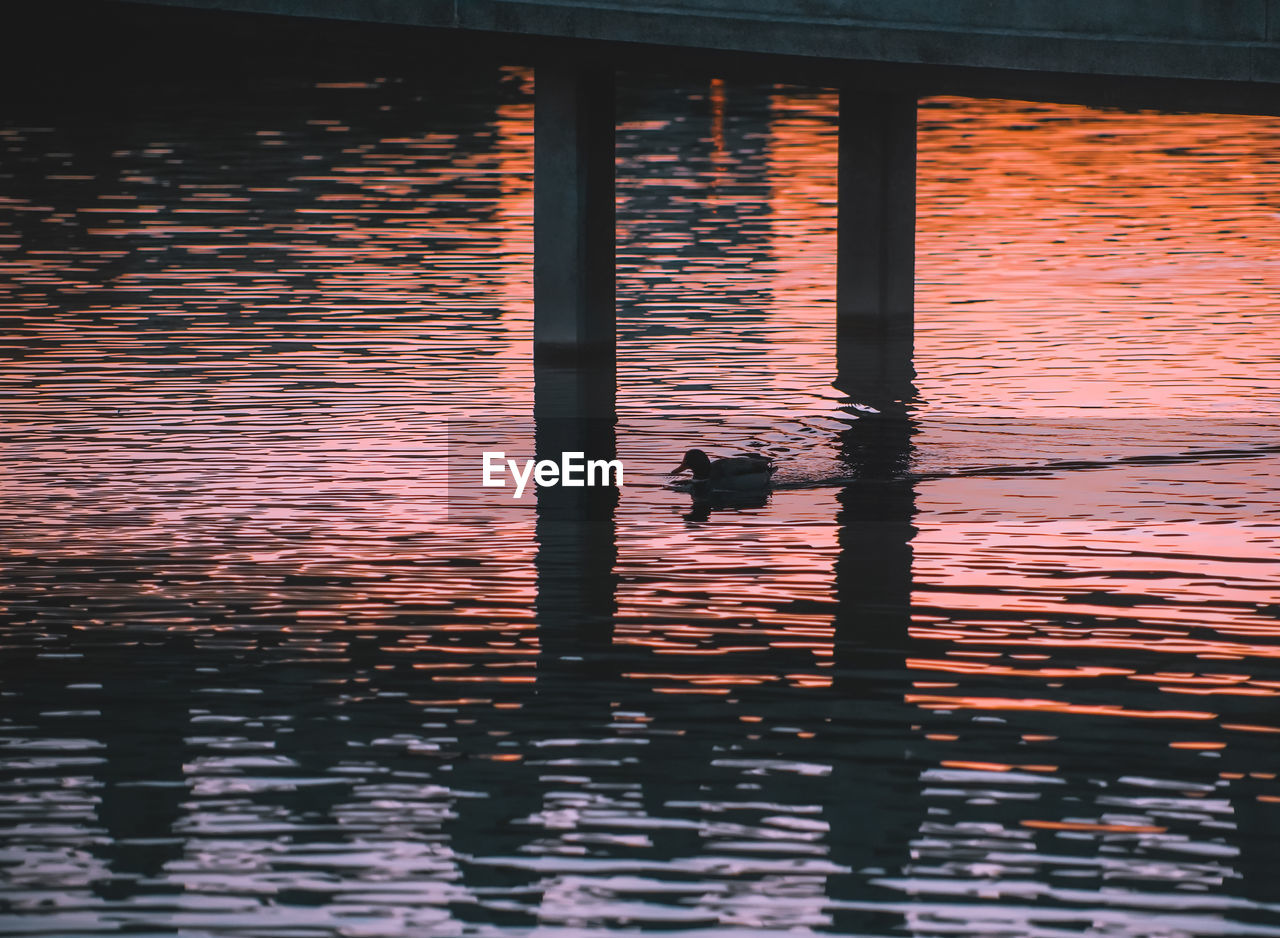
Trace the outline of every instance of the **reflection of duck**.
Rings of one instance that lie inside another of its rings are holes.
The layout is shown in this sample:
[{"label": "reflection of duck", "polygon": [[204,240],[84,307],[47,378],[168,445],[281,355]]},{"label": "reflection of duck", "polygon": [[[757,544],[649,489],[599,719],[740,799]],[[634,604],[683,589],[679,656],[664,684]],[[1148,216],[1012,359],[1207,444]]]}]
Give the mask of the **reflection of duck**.
[{"label": "reflection of duck", "polygon": [[767,490],[752,492],[728,492],[698,491],[695,484],[690,511],[682,516],[686,521],[701,522],[708,521],[712,513],[718,511],[738,512],[747,509],[763,508],[768,505],[770,496]]},{"label": "reflection of duck", "polygon": [[688,470],[692,472],[695,490],[750,492],[766,490],[775,468],[770,457],[760,454],[744,454],[712,460],[700,449],[691,449],[685,453],[683,461],[673,474]]}]

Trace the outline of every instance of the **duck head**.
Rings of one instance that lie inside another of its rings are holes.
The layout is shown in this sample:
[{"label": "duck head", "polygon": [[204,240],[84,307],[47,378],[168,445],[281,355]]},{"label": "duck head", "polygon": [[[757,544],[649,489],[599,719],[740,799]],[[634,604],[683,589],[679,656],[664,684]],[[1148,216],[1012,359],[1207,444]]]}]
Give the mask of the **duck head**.
[{"label": "duck head", "polygon": [[671,474],[675,474],[687,470],[691,471],[695,479],[701,479],[709,477],[711,469],[711,462],[708,456],[702,451],[698,449],[690,449],[685,453],[681,465]]}]

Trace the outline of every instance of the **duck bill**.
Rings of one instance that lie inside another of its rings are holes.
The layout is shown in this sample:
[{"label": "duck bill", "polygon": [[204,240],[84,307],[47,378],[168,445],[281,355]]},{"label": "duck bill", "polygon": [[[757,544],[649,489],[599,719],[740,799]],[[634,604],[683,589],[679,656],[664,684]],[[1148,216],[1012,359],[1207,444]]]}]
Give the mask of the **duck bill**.
[{"label": "duck bill", "polygon": [[670,474],[674,475],[684,471],[688,470],[689,468],[686,462],[682,461],[682,462],[676,469],[672,470]]}]

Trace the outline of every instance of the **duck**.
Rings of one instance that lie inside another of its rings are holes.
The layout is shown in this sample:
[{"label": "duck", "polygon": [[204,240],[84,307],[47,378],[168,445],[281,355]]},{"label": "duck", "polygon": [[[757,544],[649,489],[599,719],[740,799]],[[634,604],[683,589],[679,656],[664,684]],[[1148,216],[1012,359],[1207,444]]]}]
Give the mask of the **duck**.
[{"label": "duck", "polygon": [[690,449],[685,454],[679,467],[672,471],[673,475],[687,470],[692,472],[692,482],[695,487],[706,490],[747,492],[767,490],[775,468],[771,457],[755,453],[737,455],[713,460],[704,452],[698,449]]}]

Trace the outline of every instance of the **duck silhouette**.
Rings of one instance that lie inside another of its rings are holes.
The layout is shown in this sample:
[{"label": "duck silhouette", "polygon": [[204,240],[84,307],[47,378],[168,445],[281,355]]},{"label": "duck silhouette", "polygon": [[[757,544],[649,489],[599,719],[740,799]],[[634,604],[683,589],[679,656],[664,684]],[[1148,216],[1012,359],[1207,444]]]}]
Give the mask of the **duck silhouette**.
[{"label": "duck silhouette", "polygon": [[685,453],[680,466],[673,470],[672,475],[688,470],[692,473],[692,482],[695,490],[730,492],[759,492],[768,489],[771,478],[776,468],[771,458],[761,454],[741,454],[712,460],[706,453],[698,449],[690,449]]}]

